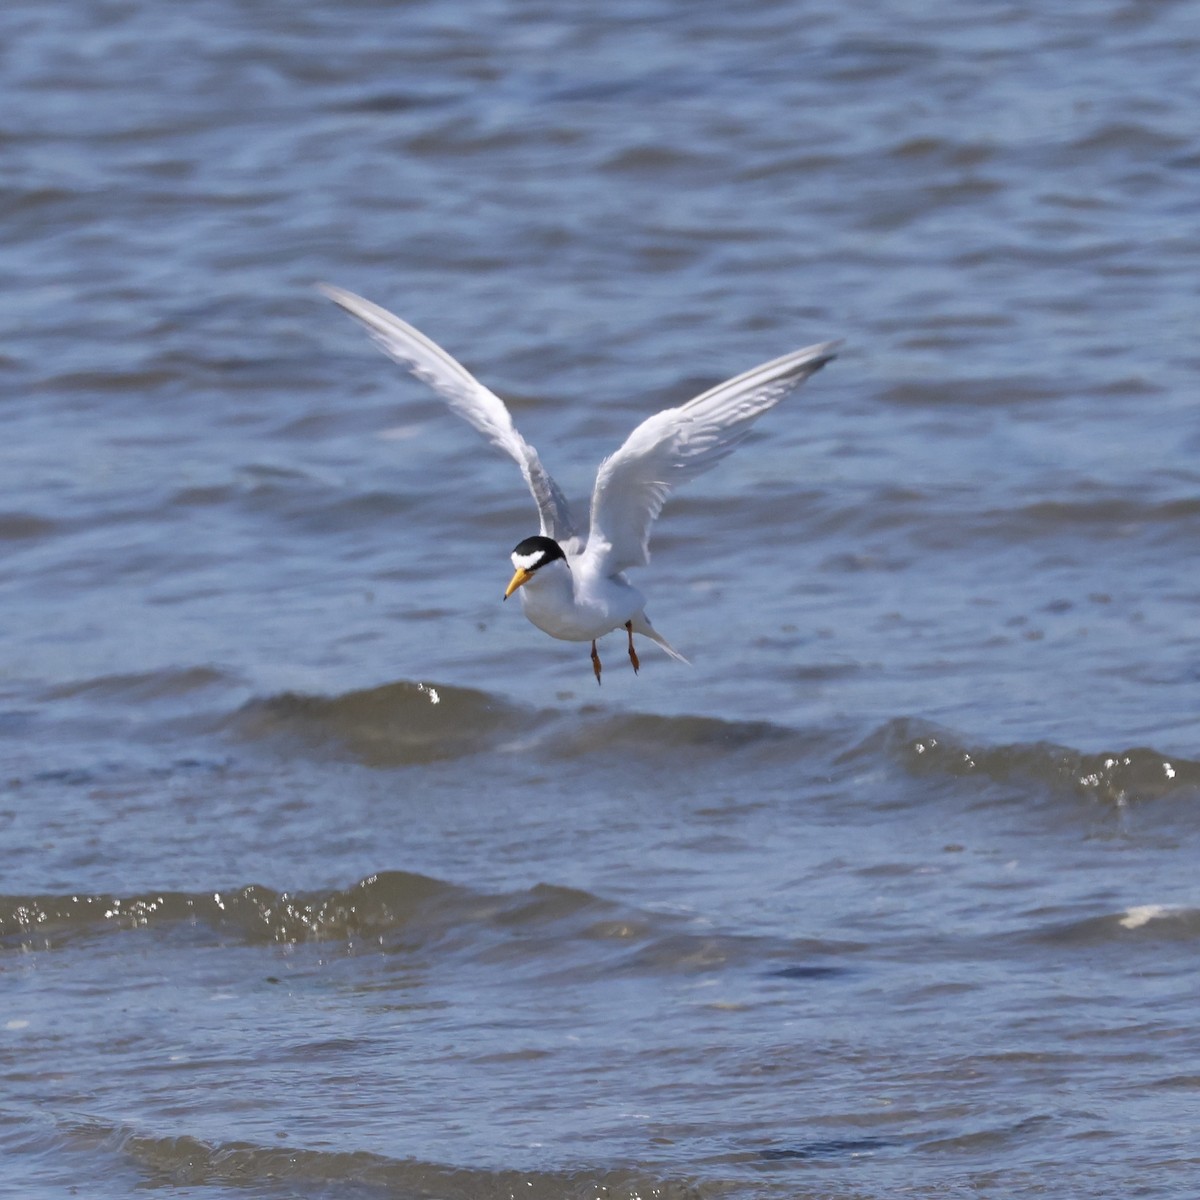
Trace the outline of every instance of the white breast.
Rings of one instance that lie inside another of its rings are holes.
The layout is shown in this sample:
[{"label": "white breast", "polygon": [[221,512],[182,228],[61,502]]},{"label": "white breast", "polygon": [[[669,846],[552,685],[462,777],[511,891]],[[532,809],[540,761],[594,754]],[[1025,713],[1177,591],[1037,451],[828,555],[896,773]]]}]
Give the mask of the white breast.
[{"label": "white breast", "polygon": [[529,621],[552,637],[570,641],[590,641],[623,626],[641,612],[645,602],[640,593],[622,580],[609,578],[591,578],[567,567],[565,562],[557,560],[539,569],[520,590],[523,611]]}]

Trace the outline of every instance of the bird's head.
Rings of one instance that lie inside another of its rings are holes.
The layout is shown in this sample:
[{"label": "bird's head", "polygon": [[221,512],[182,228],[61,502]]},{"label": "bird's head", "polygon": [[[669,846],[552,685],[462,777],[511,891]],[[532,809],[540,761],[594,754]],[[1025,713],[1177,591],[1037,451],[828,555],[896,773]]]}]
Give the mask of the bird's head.
[{"label": "bird's head", "polygon": [[504,599],[533,578],[537,572],[551,563],[561,560],[565,565],[566,557],[564,551],[554,539],[544,536],[534,536],[525,539],[514,548],[511,557],[515,572],[506,589]]}]

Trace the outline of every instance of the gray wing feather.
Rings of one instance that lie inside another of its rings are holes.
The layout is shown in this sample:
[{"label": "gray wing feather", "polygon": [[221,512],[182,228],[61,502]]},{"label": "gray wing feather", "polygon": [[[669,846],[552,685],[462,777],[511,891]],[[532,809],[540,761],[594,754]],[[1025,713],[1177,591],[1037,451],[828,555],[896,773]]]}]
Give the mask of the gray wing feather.
[{"label": "gray wing feather", "polygon": [[593,567],[607,575],[649,563],[649,532],[671,489],[713,468],[745,439],[757,419],[832,359],[839,342],[827,342],[802,349],[761,365],[715,387],[682,406],[660,412],[639,425],[615,454],[604,460],[598,472],[592,499],[591,524],[586,553]]},{"label": "gray wing feather", "polygon": [[517,463],[539,510],[541,533],[562,543],[576,537],[569,506],[562,492],[541,463],[537,451],[522,438],[502,400],[476,380],[460,363],[412,326],[381,307],[343,289],[320,284],[321,292],[361,322],[383,351],[439,394],[447,404],[490,442],[511,456]]}]

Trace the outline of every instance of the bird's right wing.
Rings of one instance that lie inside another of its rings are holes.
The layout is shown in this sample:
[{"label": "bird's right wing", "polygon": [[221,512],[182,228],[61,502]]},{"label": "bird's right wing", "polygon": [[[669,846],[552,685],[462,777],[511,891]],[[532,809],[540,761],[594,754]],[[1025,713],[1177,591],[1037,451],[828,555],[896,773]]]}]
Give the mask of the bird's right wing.
[{"label": "bird's right wing", "polygon": [[599,573],[608,575],[649,562],[649,532],[671,488],[712,468],[744,441],[754,421],[832,359],[839,341],[807,347],[766,363],[713,388],[680,407],[665,410],[645,420],[629,436],[623,445],[600,465],[595,483],[591,509],[591,527],[584,556]]},{"label": "bird's right wing", "polygon": [[409,369],[413,375],[436,391],[458,415],[467,421],[490,442],[510,455],[517,462],[539,509],[541,533],[561,543],[576,537],[567,501],[556,483],[542,465],[536,451],[520,435],[504,402],[475,379],[463,366],[419,331],[381,307],[341,288],[320,284],[321,292],[361,322],[385,354]]}]

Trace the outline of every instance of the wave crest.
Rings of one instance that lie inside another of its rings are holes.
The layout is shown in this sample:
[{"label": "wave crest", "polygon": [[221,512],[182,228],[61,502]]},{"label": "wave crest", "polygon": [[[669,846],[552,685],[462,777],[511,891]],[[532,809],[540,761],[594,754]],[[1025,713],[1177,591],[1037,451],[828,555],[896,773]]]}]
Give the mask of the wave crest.
[{"label": "wave crest", "polygon": [[977,775],[995,782],[1018,780],[1039,782],[1058,792],[1066,792],[1118,806],[1200,791],[1200,762],[1166,754],[1143,746],[1112,752],[1088,753],[1049,742],[973,745],[947,729],[906,719],[889,722],[860,749],[881,750],[915,774],[959,777]]}]

